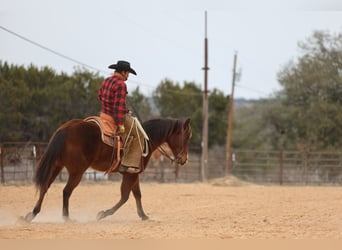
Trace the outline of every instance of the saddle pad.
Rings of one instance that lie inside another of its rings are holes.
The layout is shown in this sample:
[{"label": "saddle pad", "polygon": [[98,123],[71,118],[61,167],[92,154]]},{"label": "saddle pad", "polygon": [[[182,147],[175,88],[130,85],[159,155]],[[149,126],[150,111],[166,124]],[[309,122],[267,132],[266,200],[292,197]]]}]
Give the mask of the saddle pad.
[{"label": "saddle pad", "polygon": [[108,120],[102,119],[98,116],[91,116],[86,118],[85,117],[84,121],[91,122],[92,122],[96,123],[99,127],[102,133],[107,136],[113,137],[113,136],[115,132],[115,125],[111,124]]},{"label": "saddle pad", "polygon": [[113,126],[108,120],[102,119],[98,116],[91,116],[84,119],[84,121],[88,122],[92,122],[94,123],[100,128],[102,141],[106,144],[113,147],[117,147],[119,144],[121,147],[121,138],[114,133],[115,129],[115,125],[113,128]]}]

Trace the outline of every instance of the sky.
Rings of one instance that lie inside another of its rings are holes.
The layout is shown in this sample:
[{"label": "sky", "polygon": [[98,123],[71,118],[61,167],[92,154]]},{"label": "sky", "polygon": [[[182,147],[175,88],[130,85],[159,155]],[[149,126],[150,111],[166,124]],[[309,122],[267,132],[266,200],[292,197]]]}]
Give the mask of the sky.
[{"label": "sky", "polygon": [[58,72],[62,71],[71,74],[79,67],[84,67],[105,77],[109,76],[114,72],[107,67],[119,60],[128,60],[137,73],[137,77],[132,74],[127,82],[129,92],[139,86],[139,90],[146,95],[151,95],[160,82],[166,78],[178,83],[194,82],[204,89],[204,60],[205,12],[207,12],[208,63],[210,69],[208,73],[208,90],[218,89],[228,96],[231,91],[234,53],[237,54],[237,71],[240,76],[236,83],[235,94],[236,98],[256,99],[272,97],[281,87],[277,80],[277,74],[284,66],[302,55],[297,42],[305,42],[315,31],[342,32],[342,2],[337,0],[190,0],[74,0],[0,0],[0,60],[11,64],[27,66],[31,64],[38,67],[49,66]]}]

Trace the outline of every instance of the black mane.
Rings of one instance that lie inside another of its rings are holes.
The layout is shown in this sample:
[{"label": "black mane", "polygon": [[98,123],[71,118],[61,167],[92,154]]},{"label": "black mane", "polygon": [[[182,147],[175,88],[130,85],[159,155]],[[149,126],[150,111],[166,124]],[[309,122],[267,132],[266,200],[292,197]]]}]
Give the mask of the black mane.
[{"label": "black mane", "polygon": [[152,142],[157,143],[163,141],[165,141],[168,136],[173,133],[176,133],[181,130],[182,126],[182,121],[178,119],[166,118],[156,118],[158,119],[153,119],[143,122],[142,126]]}]

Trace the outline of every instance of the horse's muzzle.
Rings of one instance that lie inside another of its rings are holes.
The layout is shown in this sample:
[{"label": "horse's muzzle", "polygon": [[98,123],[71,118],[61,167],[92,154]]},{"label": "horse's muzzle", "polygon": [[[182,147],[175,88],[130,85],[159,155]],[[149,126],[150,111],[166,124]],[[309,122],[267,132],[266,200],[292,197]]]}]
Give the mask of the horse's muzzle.
[{"label": "horse's muzzle", "polygon": [[188,160],[188,156],[186,153],[185,157],[180,157],[176,159],[176,163],[181,165],[182,166],[186,164],[187,164]]}]

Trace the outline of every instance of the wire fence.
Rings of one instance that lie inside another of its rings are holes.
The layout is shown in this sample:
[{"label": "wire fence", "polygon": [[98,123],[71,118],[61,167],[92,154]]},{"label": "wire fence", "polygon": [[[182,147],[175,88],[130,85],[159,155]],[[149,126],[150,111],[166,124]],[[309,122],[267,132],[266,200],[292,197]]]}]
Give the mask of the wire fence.
[{"label": "wire fence", "polygon": [[[267,184],[306,185],[342,185],[342,152],[331,151],[319,152],[283,151],[233,150],[231,167],[229,170],[229,174],[248,182]],[[24,182],[32,182],[37,164],[47,147],[47,143],[39,142],[17,142],[13,143],[0,143],[0,179],[2,184]],[[158,156],[157,160],[151,160],[147,168],[140,176],[141,181],[146,182],[154,181],[159,182],[196,182],[201,181],[201,155],[199,149],[190,151],[188,164],[184,166],[178,166],[172,163],[163,156]],[[227,176],[226,169],[225,148],[216,148],[209,151],[208,168],[204,171],[206,175],[207,179],[222,178]],[[83,181],[121,181],[121,174],[115,173],[106,175],[102,172],[98,172],[89,168],[85,173],[83,177]],[[63,170],[56,180],[63,182],[67,180],[68,174],[66,170]]]}]

